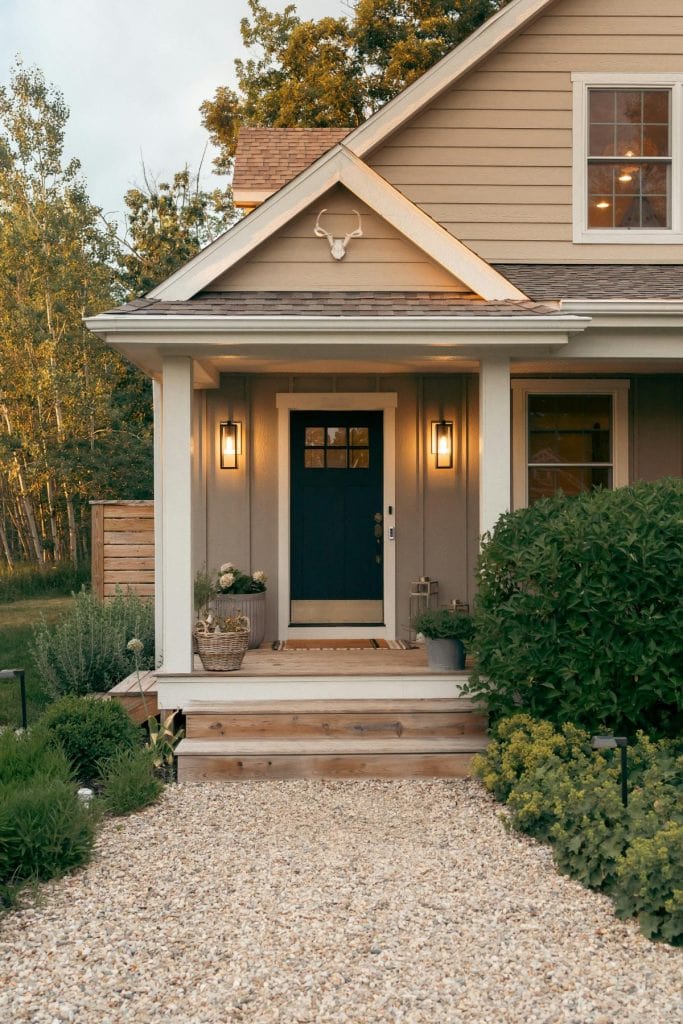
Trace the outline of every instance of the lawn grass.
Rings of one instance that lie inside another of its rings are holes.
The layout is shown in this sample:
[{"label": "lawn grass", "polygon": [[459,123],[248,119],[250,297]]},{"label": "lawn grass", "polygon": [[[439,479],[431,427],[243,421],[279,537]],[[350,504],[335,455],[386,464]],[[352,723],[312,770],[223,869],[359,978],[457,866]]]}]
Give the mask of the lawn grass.
[{"label": "lawn grass", "polygon": [[[24,668],[26,672],[28,722],[34,722],[51,699],[38,676],[31,653],[33,626],[42,616],[49,624],[56,622],[71,606],[73,597],[50,597],[32,598],[0,604],[0,669],[13,668]],[[3,679],[0,683],[0,726],[5,725],[16,727],[21,724],[21,707],[18,681]]]}]

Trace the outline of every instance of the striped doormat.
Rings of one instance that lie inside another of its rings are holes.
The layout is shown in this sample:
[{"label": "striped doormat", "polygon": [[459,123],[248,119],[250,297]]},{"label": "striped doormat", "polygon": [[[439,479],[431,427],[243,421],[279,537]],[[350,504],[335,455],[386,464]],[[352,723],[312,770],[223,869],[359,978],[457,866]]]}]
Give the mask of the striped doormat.
[{"label": "striped doormat", "polygon": [[363,639],[311,640],[290,640],[273,642],[272,647],[273,651],[294,650],[370,650],[411,650],[415,645],[403,640]]}]

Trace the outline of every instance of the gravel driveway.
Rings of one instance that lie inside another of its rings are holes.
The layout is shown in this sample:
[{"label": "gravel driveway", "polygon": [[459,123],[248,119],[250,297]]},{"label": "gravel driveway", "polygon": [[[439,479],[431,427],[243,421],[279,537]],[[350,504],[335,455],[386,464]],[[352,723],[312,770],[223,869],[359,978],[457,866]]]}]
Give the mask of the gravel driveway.
[{"label": "gravel driveway", "polygon": [[647,942],[632,924],[615,920],[609,901],[556,874],[547,849],[503,830],[496,805],[472,780],[389,782],[275,782],[171,787],[158,807],[108,824],[99,839],[97,858],[85,871],[45,887],[41,905],[0,919],[0,1022],[103,1024],[285,1022],[524,1024],[671,1024],[683,1020],[681,997],[682,951]]}]

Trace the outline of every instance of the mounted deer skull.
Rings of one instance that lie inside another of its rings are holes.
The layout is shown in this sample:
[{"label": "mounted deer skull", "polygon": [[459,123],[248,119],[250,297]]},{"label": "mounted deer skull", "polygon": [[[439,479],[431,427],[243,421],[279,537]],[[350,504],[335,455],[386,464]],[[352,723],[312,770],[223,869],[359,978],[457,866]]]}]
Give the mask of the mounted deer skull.
[{"label": "mounted deer skull", "polygon": [[358,227],[350,233],[345,235],[344,239],[336,239],[328,232],[320,226],[320,219],[327,210],[325,208],[320,211],[315,225],[314,234],[318,237],[325,237],[329,240],[331,254],[335,260],[341,260],[345,256],[348,243],[352,238],[363,236],[361,217],[357,210],[353,210],[358,219]]}]

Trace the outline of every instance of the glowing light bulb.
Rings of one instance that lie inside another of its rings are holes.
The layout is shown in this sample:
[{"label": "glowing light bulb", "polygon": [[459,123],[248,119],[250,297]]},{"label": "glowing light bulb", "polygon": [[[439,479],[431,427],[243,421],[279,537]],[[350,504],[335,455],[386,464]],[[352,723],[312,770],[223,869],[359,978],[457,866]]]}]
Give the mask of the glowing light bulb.
[{"label": "glowing light bulb", "polygon": [[604,200],[597,203],[596,206],[599,209],[607,209],[610,207],[610,203]]},{"label": "glowing light bulb", "polygon": [[625,183],[627,182],[631,182],[633,179],[631,174],[627,173],[624,173],[619,176],[618,180]]}]

